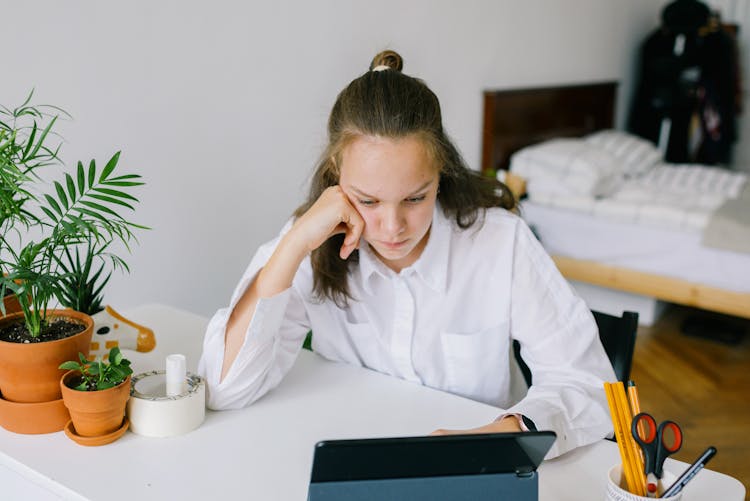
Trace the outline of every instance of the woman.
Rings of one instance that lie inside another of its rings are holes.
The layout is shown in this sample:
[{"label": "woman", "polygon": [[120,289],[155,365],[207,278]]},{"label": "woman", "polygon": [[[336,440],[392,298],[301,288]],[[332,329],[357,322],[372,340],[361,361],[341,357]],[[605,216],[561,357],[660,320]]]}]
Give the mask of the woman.
[{"label": "woman", "polygon": [[[207,378],[210,408],[225,409],[247,406],[279,383],[294,362],[307,332],[313,330],[313,351],[326,358],[351,363],[509,409],[492,423],[470,430],[436,430],[436,434],[497,432],[528,430],[529,426],[557,431],[558,439],[549,457],[602,438],[612,431],[601,383],[615,379],[589,310],[569,287],[523,221],[509,211],[515,204],[506,187],[471,172],[444,132],[438,99],[422,81],[401,73],[402,58],[392,50],[377,54],[368,72],[351,82],[339,95],[329,118],[329,143],[315,171],[308,199],[276,238],[259,249],[234,292],[229,307],[218,311],[208,326],[199,371]],[[524,359],[533,372],[534,384],[518,403],[511,393],[511,339],[521,342]]]}]

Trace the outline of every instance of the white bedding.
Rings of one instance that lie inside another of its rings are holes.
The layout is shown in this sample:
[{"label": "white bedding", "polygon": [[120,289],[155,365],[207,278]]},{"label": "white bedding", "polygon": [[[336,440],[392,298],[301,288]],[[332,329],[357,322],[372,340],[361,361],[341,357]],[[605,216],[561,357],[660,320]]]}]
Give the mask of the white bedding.
[{"label": "white bedding", "polygon": [[596,217],[580,211],[566,210],[540,205],[532,201],[525,201],[521,206],[522,216],[534,228],[542,243],[550,254],[595,261],[605,264],[671,277],[728,290],[745,293],[750,292],[750,255],[701,246],[701,232],[649,227],[638,223],[613,221]]},{"label": "white bedding", "polygon": [[526,179],[528,199],[522,204],[522,215],[535,229],[543,244],[551,254],[592,261],[639,271],[666,276],[737,292],[750,292],[750,254],[738,252],[744,247],[716,248],[702,244],[704,230],[715,223],[714,213],[728,201],[738,199],[748,183],[747,174],[709,166],[664,164],[660,153],[651,143],[623,131],[607,130],[583,138],[550,140],[520,150],[511,158],[511,170]]},{"label": "white bedding", "polygon": [[703,231],[712,215],[726,200],[738,197],[747,179],[746,174],[711,167],[659,164],[641,176],[620,179],[619,187],[606,197],[564,195],[545,190],[539,191],[530,190],[528,194],[530,200],[540,205],[575,210],[611,221],[635,223],[650,227],[692,231]]},{"label": "white bedding", "polygon": [[604,130],[582,138],[553,139],[521,149],[512,156],[510,170],[526,180],[526,189],[529,200],[539,205],[577,211],[610,221],[632,223],[656,228],[686,231],[704,231],[714,212],[726,202],[738,198],[747,182],[747,174],[714,167],[690,164],[680,165],[662,163],[660,151],[648,141],[623,131]]}]

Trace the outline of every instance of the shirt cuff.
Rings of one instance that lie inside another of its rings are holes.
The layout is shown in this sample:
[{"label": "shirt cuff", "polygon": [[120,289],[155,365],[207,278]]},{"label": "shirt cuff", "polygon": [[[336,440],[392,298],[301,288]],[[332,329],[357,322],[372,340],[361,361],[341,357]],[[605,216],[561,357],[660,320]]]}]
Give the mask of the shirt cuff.
[{"label": "shirt cuff", "polygon": [[511,416],[516,418],[522,431],[527,432],[532,431],[536,431],[537,428],[533,421],[525,416],[519,413],[507,413],[498,417],[495,421],[499,421],[507,417]]}]

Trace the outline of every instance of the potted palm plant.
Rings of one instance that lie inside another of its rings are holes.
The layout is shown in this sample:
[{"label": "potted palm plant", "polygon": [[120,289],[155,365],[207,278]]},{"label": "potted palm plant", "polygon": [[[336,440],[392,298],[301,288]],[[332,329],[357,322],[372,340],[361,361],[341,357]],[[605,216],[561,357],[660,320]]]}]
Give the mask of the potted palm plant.
[{"label": "potted palm plant", "polygon": [[128,422],[125,416],[125,408],[130,395],[130,379],[132,372],[129,361],[123,357],[118,347],[113,347],[107,357],[107,362],[102,359],[89,362],[83,353],[79,353],[78,359],[65,362],[58,368],[68,370],[59,382],[64,402],[70,413],[71,419],[65,429],[67,435],[81,445],[103,445],[117,439],[127,430]]},{"label": "potted palm plant", "polygon": [[91,161],[86,169],[81,162],[60,180],[48,184],[37,172],[43,167],[62,164],[58,155],[59,148],[48,145],[61,110],[30,105],[31,93],[22,105],[13,109],[0,107],[0,224],[0,296],[10,290],[19,304],[21,312],[4,316],[0,322],[0,425],[10,430],[25,433],[42,433],[61,430],[67,420],[67,412],[63,404],[59,384],[62,372],[57,366],[83,352],[87,357],[94,323],[89,315],[71,310],[56,310],[49,307],[54,298],[62,298],[68,273],[60,264],[67,252],[89,241],[100,247],[116,241],[128,245],[134,237],[133,230],[144,227],[126,220],[117,211],[132,207],[128,202],[134,198],[126,192],[143,184],[137,174],[115,175],[120,153],[116,153],[101,170]]}]

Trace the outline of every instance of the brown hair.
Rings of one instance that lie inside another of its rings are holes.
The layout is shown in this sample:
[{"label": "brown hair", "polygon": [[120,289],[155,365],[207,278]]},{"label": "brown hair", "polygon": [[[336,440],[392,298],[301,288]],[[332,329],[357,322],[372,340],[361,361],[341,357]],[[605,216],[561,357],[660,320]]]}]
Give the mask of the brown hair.
[{"label": "brown hair", "polygon": [[[465,229],[473,225],[486,208],[499,206],[508,209],[514,208],[516,200],[505,185],[493,179],[484,177],[468,168],[460,154],[443,130],[438,98],[423,81],[402,73],[403,60],[398,53],[388,50],[377,54],[370,64],[370,71],[355,79],[339,94],[331,112],[328,123],[328,144],[313,174],[308,198],[293,214],[298,217],[305,213],[328,187],[338,184],[342,150],[354,139],[360,136],[377,136],[389,138],[403,138],[407,136],[417,136],[423,141],[438,167],[440,178],[437,198],[445,214],[456,219],[458,226]],[[315,294],[319,299],[328,298],[343,308],[351,297],[347,277],[349,264],[359,259],[357,250],[346,261],[340,258],[339,251],[345,235],[339,234],[332,237],[311,253]]]}]

